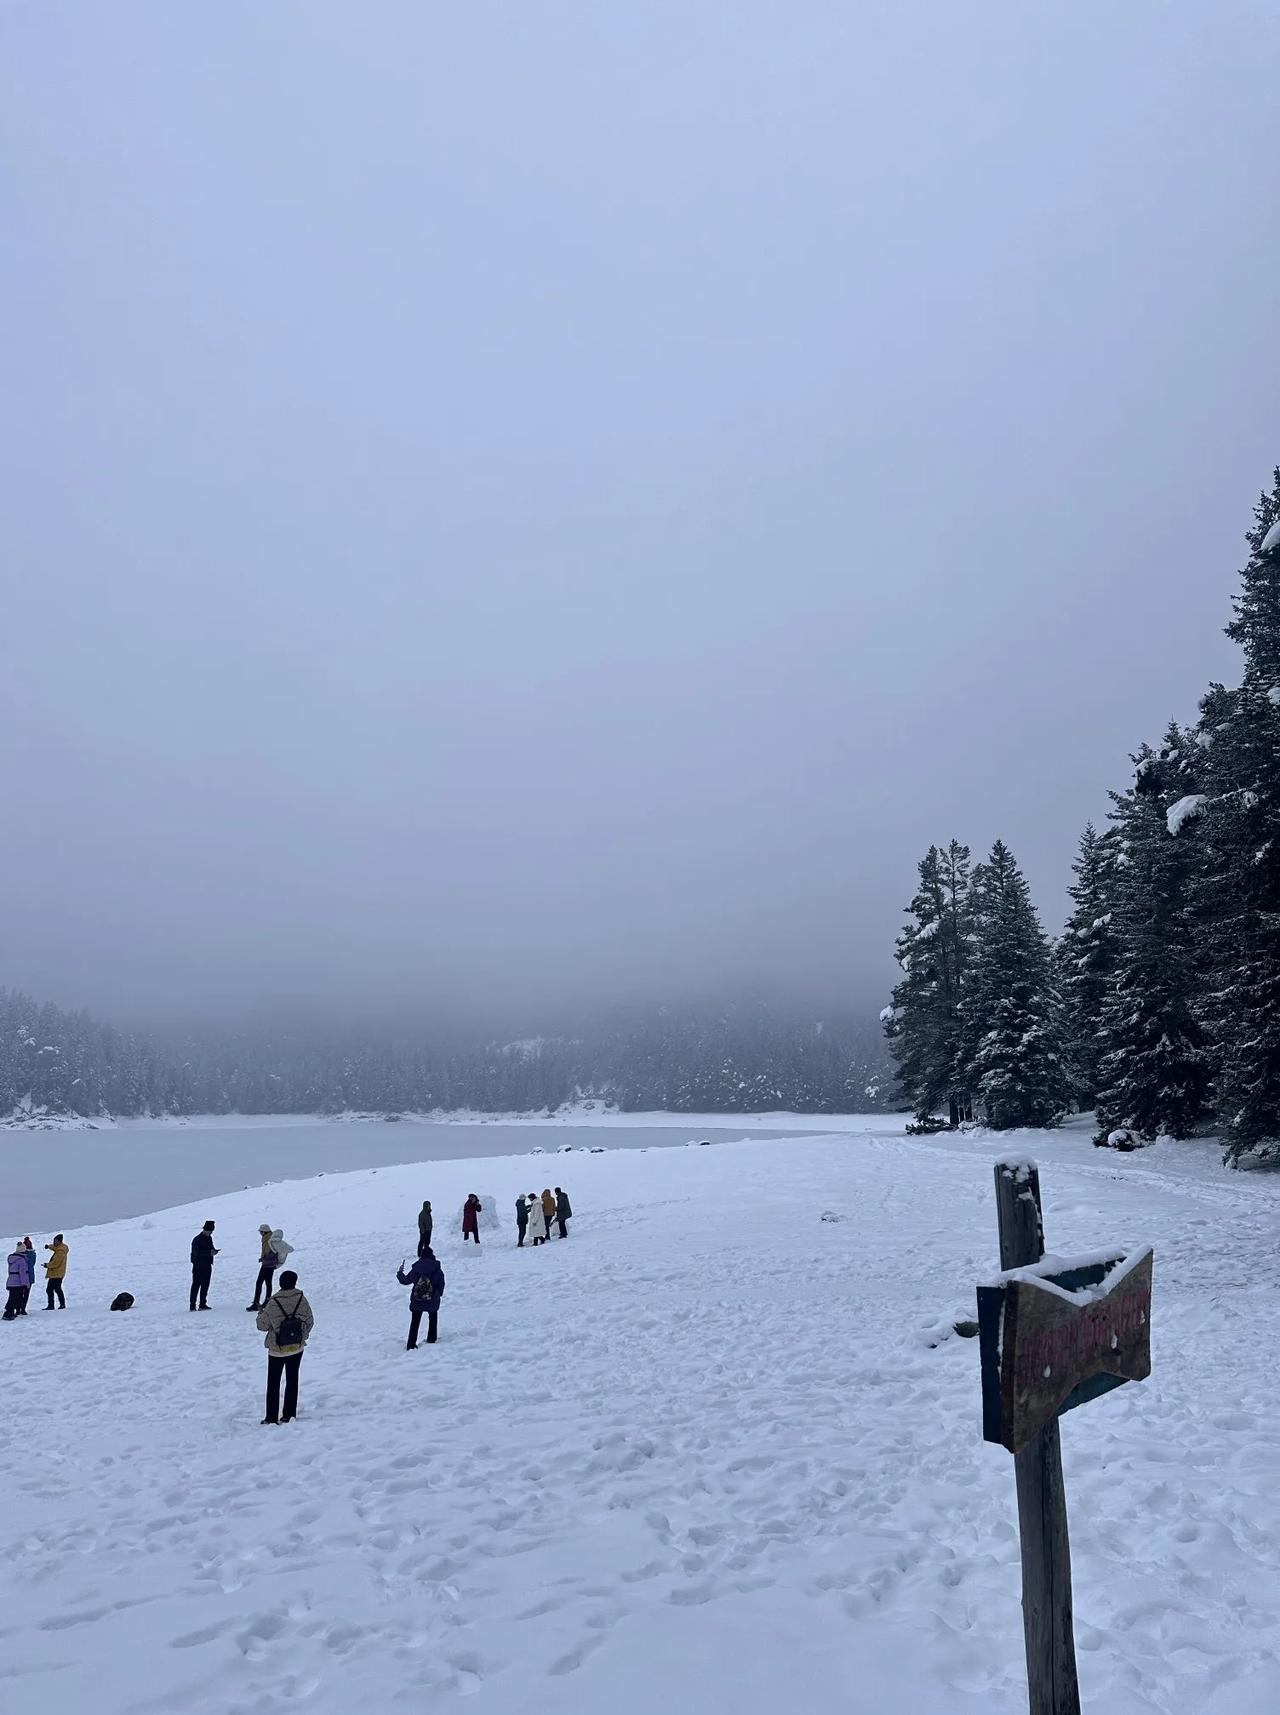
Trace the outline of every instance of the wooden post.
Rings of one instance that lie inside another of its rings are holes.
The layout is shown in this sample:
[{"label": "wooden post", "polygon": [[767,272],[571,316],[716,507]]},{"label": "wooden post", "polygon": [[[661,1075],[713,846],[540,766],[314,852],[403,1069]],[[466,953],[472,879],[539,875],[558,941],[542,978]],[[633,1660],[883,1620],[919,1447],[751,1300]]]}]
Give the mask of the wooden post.
[{"label": "wooden post", "polygon": [[[1030,1715],[1081,1715],[1075,1654],[1068,1527],[1058,1422],[1054,1419],[1014,1456],[1021,1546],[1024,1627]],[[1001,1263],[1005,1270],[1037,1263],[1045,1255],[1038,1172],[1030,1164],[998,1163],[995,1169]]]}]

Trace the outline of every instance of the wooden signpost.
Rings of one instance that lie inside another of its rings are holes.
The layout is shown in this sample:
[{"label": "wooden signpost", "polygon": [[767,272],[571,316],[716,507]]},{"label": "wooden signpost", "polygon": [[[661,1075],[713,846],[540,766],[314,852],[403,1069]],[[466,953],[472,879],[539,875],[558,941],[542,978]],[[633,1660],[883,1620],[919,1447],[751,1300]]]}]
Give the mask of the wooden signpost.
[{"label": "wooden signpost", "polygon": [[1031,1715],[1081,1715],[1074,1642],[1069,1541],[1058,1422],[1061,1413],[1150,1372],[1151,1250],[1109,1254],[1067,1265],[1042,1262],[1044,1245],[1038,1171],[1031,1163],[1002,1162],[995,1170],[1002,1276],[978,1291],[985,1439],[1004,1445],[1014,1455],[1022,1557],[1024,1626]]}]

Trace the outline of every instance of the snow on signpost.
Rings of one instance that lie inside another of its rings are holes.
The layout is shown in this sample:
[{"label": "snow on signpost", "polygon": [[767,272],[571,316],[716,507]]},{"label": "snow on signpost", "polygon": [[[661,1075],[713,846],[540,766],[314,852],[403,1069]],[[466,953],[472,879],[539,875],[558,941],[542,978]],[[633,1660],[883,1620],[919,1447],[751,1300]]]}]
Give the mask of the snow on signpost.
[{"label": "snow on signpost", "polygon": [[1005,1445],[1014,1455],[1021,1545],[1024,1627],[1030,1715],[1081,1715],[1074,1638],[1069,1542],[1058,1420],[1062,1413],[1130,1380],[1143,1380],[1150,1372],[1150,1322],[1153,1255],[1150,1248],[1065,1261],[1046,1259],[1038,1171],[1032,1162],[997,1162],[995,1173],[1002,1271],[996,1282],[977,1288],[985,1439]]},{"label": "snow on signpost", "polygon": [[1150,1373],[1150,1314],[1153,1256],[1149,1247],[1140,1251],[1065,1264],[1053,1260],[1009,1273],[995,1284],[977,1289],[983,1373],[984,1438],[1018,1453],[1047,1422],[1128,1381],[1145,1379]]}]

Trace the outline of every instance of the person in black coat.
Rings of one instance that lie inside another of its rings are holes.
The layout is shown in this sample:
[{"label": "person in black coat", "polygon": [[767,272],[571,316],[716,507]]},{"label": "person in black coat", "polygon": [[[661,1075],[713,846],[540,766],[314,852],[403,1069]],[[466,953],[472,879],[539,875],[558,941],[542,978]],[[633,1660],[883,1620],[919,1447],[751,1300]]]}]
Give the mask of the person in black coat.
[{"label": "person in black coat", "polygon": [[406,1351],[416,1349],[418,1332],[424,1313],[428,1318],[427,1343],[436,1343],[438,1336],[438,1313],[445,1286],[444,1271],[431,1249],[427,1247],[406,1274],[403,1262],[397,1272],[399,1284],[411,1287],[410,1307],[411,1319]]},{"label": "person in black coat", "polygon": [[190,1311],[208,1310],[207,1296],[211,1281],[213,1259],[218,1253],[213,1241],[215,1222],[211,1220],[205,1222],[201,1232],[194,1237],[191,1246],[192,1280],[189,1307]]},{"label": "person in black coat", "polygon": [[523,1248],[528,1224],[528,1206],[526,1198],[522,1195],[517,1198],[516,1205],[516,1217],[518,1236],[518,1248]]},{"label": "person in black coat", "polygon": [[418,1249],[418,1256],[423,1256],[431,1247],[433,1228],[433,1215],[430,1201],[424,1201],[418,1219],[419,1238]]},{"label": "person in black coat", "polygon": [[572,1216],[572,1210],[568,1196],[560,1187],[555,1188],[556,1212],[560,1239],[567,1238],[567,1222]]}]

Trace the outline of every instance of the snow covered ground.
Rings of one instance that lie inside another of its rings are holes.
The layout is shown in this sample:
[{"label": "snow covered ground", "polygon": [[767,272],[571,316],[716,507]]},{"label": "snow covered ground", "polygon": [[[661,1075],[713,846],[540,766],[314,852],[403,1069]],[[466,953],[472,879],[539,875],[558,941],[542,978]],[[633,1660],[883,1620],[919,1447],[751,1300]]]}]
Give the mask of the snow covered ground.
[{"label": "snow covered ground", "polygon": [[[69,1310],[0,1326],[7,1398],[0,1438],[0,1712],[50,1705],[94,1714],[438,1709],[571,1715],[848,1710],[927,1715],[1012,1715],[1025,1709],[1012,1460],[981,1441],[977,1343],[926,1335],[973,1305],[972,1282],[991,1273],[995,1248],[991,1165],[1010,1138],[903,1139],[895,1122],[852,1136],[391,1168],[296,1182],[70,1234]],[[1280,1430],[1273,1405],[1280,1340],[1280,1180],[1224,1173],[1211,1146],[1163,1146],[1129,1157],[1093,1151],[1079,1130],[1015,1141],[1039,1158],[1051,1247],[1065,1252],[1148,1238],[1156,1247],[1154,1375],[1064,1419],[1081,1677],[1091,1715],[1260,1715],[1280,1708]],[[405,1354],[406,1295],[393,1281],[423,1195],[452,1212],[470,1189],[510,1202],[562,1174],[578,1211],[570,1241],[534,1251],[441,1238],[448,1284],[439,1346]],[[247,1304],[259,1221],[283,1223],[317,1319],[295,1426],[260,1428],[264,1355]],[[206,1215],[218,1220],[212,1314],[187,1314],[187,1243]],[[128,1316],[105,1310],[122,1287],[139,1297]]]}]

